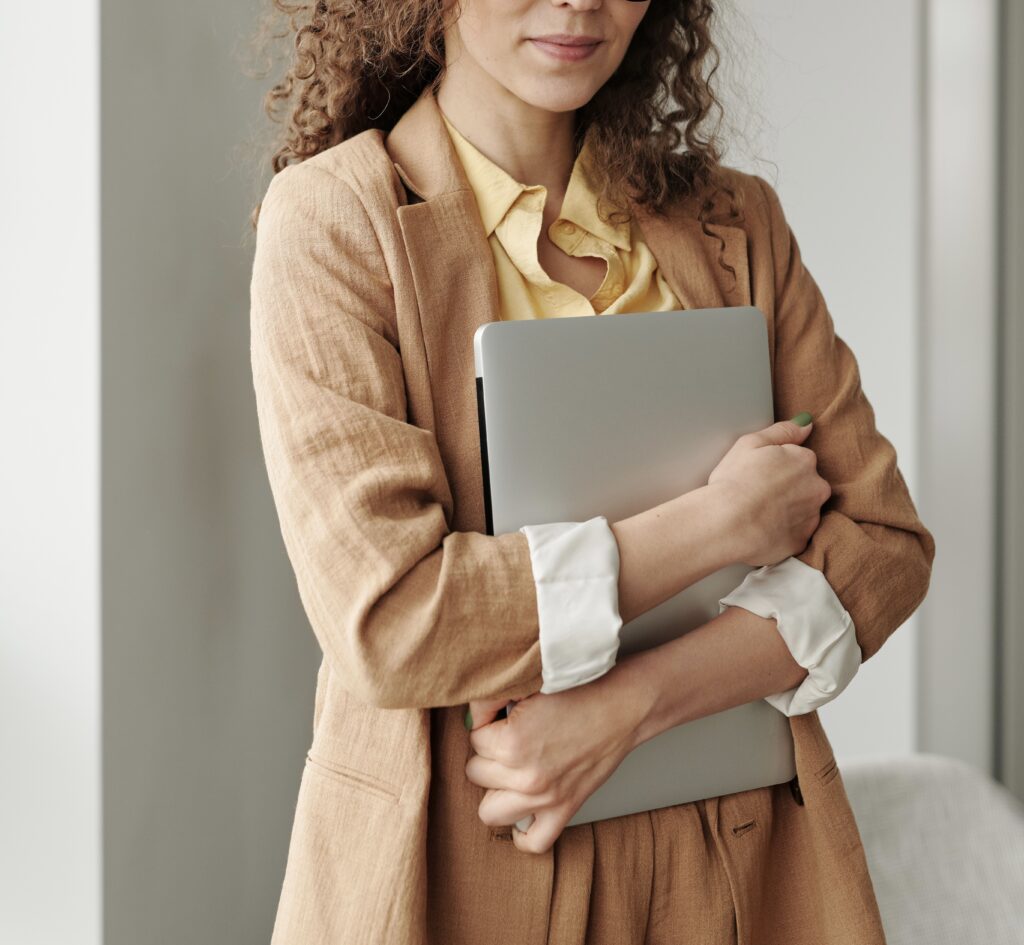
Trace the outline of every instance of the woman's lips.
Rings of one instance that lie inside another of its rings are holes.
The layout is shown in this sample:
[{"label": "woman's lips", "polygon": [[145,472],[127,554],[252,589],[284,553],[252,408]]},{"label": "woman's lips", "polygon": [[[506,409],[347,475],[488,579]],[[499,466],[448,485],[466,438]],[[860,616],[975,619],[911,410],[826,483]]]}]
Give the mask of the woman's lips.
[{"label": "woman's lips", "polygon": [[587,58],[597,49],[599,43],[590,43],[583,45],[568,45],[537,39],[529,39],[537,48],[554,58],[564,61],[575,61]]}]

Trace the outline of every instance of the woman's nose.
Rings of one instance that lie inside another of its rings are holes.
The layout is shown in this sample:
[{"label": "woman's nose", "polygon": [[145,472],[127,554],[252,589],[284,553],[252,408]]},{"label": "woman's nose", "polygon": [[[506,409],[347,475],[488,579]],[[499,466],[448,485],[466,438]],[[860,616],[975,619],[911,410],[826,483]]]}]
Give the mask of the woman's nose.
[{"label": "woman's nose", "polygon": [[552,0],[553,4],[559,6],[564,5],[568,5],[581,10],[586,10],[596,8],[601,6],[602,0]]}]

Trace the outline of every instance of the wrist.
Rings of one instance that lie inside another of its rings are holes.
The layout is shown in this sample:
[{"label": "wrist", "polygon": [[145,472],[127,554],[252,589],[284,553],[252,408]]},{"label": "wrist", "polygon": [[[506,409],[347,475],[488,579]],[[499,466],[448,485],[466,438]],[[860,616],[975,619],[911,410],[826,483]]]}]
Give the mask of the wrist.
[{"label": "wrist", "polygon": [[716,524],[715,531],[718,543],[718,557],[723,567],[742,562],[747,555],[747,544],[744,538],[747,516],[741,499],[737,494],[736,487],[726,480],[707,484],[701,488],[706,491],[705,501]]},{"label": "wrist", "polygon": [[657,734],[652,721],[658,717],[660,693],[652,658],[655,649],[634,653],[620,659],[612,670],[604,677],[617,687],[621,695],[618,703],[623,707],[624,723],[629,733],[630,751]]}]

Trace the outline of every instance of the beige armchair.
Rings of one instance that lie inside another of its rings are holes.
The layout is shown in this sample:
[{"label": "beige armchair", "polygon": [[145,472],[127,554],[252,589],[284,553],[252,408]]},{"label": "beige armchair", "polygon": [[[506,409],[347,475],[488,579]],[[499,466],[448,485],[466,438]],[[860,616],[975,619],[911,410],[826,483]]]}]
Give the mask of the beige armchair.
[{"label": "beige armchair", "polygon": [[839,767],[860,829],[889,945],[1024,945],[1024,806],[999,784],[974,767],[954,759],[935,755],[919,755],[850,760]]}]

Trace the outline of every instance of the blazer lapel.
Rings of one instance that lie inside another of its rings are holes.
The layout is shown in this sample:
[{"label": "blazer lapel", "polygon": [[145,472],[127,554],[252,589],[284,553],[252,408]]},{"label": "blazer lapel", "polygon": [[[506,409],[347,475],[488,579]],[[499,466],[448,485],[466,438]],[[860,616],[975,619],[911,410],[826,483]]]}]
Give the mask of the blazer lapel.
[{"label": "blazer lapel", "polygon": [[[751,295],[746,231],[740,227],[721,224],[707,224],[708,231],[723,241],[724,245],[704,234],[700,224],[686,202],[681,202],[663,218],[634,202],[632,208],[645,241],[658,263],[658,267],[684,309],[712,308],[751,305]],[[721,250],[724,262],[735,269],[735,283],[730,274],[719,265],[718,255]]]},{"label": "blazer lapel", "polygon": [[444,124],[430,88],[404,113],[384,141],[397,173],[416,199],[396,209],[415,291],[434,408],[434,433],[449,476],[453,495],[453,530],[484,531],[486,526],[477,420],[473,336],[478,326],[501,318],[496,270],[475,198]]}]

